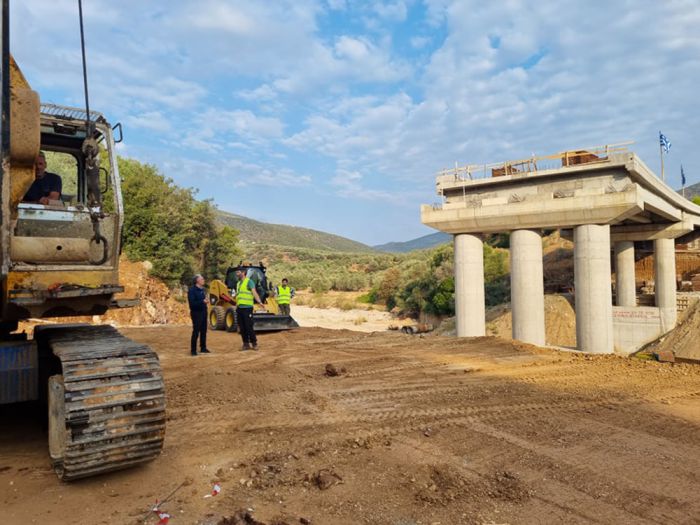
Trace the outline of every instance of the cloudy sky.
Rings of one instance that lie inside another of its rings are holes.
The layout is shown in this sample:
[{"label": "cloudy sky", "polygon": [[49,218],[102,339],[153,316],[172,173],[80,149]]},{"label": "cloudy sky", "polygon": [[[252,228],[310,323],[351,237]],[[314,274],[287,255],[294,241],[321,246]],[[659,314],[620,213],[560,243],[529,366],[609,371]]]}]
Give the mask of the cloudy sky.
[{"label": "cloudy sky", "polygon": [[[658,130],[673,143],[665,162],[669,184],[679,188],[681,163],[690,184],[700,182],[700,4],[697,0],[540,0],[536,1],[402,0],[384,2],[355,0],[84,0],[91,106],[124,125],[125,137],[120,153],[153,164],[181,185],[198,188],[200,197],[213,199],[222,209],[261,220],[304,226],[340,234],[370,244],[409,239],[431,232],[420,224],[419,204],[435,202],[434,172],[458,164],[489,163],[602,144],[635,140],[633,148],[654,171],[659,169]],[[11,35],[14,55],[43,101],[83,106],[77,0],[11,0]]]}]

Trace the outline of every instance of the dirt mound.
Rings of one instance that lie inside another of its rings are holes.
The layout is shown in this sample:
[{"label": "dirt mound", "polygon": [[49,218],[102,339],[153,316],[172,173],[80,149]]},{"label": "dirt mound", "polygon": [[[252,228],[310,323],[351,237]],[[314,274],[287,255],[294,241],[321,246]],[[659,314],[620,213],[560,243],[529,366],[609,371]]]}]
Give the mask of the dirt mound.
[{"label": "dirt mound", "polygon": [[543,268],[545,288],[547,293],[570,291],[573,288],[574,280],[573,242],[562,238],[558,230],[552,234],[544,238],[543,253]]},{"label": "dirt mound", "polygon": [[[576,347],[575,311],[572,305],[565,295],[545,295],[545,336],[547,345]],[[505,303],[488,309],[486,313],[486,329],[487,335],[495,336],[508,340],[512,339],[512,315],[510,303]],[[456,330],[454,317],[443,321],[435,334],[439,335],[456,336]]]},{"label": "dirt mound", "polygon": [[700,334],[700,300],[696,300],[694,304],[685,311],[683,316],[679,321],[678,325],[657,343],[645,349],[645,351],[659,352],[672,352],[676,358],[700,361],[700,345],[697,338]]},{"label": "dirt mound", "polygon": [[140,301],[138,306],[132,308],[118,309],[111,310],[101,317],[100,322],[114,322],[120,325],[130,325],[134,326],[156,324],[173,324],[189,322],[189,312],[185,295],[179,298],[160,280],[149,275],[150,263],[146,262],[130,262],[124,256],[120,261],[120,283],[125,287],[125,291],[116,298],[138,298]]},{"label": "dirt mound", "polygon": [[[548,345],[576,347],[575,310],[565,295],[545,295],[545,340]],[[487,326],[487,333],[506,339],[512,339],[512,315],[510,303],[489,309],[486,316]]]}]

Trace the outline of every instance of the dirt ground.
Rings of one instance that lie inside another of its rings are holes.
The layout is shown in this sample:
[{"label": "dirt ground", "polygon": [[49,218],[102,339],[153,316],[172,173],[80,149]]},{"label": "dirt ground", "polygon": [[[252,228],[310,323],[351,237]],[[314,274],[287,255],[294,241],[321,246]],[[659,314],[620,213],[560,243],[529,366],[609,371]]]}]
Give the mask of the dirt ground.
[{"label": "dirt ground", "polygon": [[[261,336],[261,351],[241,353],[236,335],[210,332],[211,356],[189,357],[187,326],[124,328],[126,335],[153,346],[160,355],[166,381],[169,417],[163,456],[146,466],[68,484],[59,483],[48,465],[44,431],[28,409],[2,410],[0,442],[0,524],[133,524],[158,522],[148,508],[186,482],[162,508],[171,514],[170,524],[274,523],[427,525],[552,523],[679,524],[700,523],[700,367],[544,350],[495,338],[458,339],[308,328]],[[325,365],[332,364],[341,374],[328,378]],[[251,518],[234,517],[235,512],[247,509]],[[216,482],[222,491],[206,499]]]}]

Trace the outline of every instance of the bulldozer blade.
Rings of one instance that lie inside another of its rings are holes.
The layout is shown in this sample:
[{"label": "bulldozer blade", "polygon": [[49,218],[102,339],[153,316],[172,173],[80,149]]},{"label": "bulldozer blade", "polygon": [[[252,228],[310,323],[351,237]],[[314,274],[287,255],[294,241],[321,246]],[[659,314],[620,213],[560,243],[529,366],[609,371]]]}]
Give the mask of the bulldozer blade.
[{"label": "bulldozer blade", "polygon": [[278,315],[267,313],[253,313],[255,332],[286,330],[299,327],[298,323],[289,315]]}]

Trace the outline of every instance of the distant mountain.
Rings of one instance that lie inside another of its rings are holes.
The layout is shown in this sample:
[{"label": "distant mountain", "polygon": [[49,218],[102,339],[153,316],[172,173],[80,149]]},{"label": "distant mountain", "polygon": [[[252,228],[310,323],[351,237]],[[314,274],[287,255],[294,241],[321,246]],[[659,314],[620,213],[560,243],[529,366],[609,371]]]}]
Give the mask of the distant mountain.
[{"label": "distant mountain", "polygon": [[395,253],[406,253],[414,250],[432,248],[452,241],[452,235],[441,232],[435,232],[437,233],[430,234],[405,242],[392,242],[372,247],[379,251]]},{"label": "distant mountain", "polygon": [[[696,196],[700,196],[700,183],[697,183],[692,185],[685,188],[685,197],[689,200]],[[682,194],[682,190],[678,190],[678,194]]]},{"label": "distant mountain", "polygon": [[223,211],[217,209],[217,219],[221,224],[230,226],[240,231],[240,239],[247,243],[254,243],[340,252],[370,252],[375,251],[370,246],[340,236],[306,228],[286,225],[266,223]]}]

